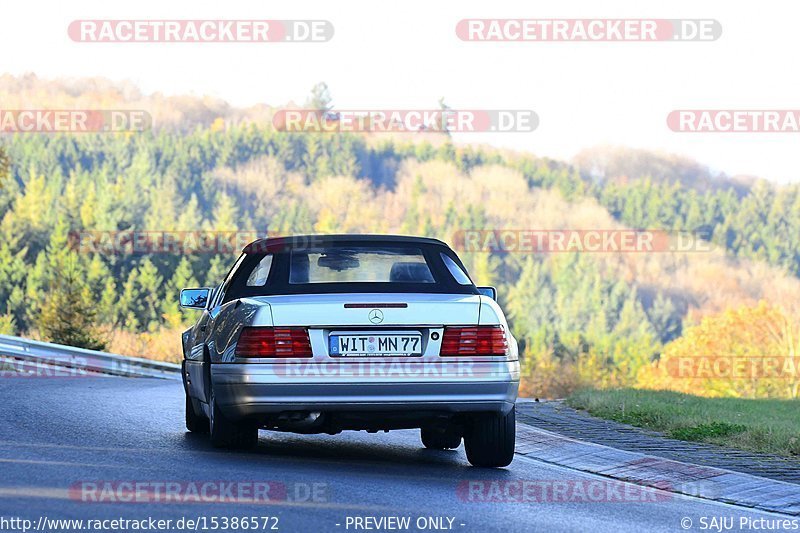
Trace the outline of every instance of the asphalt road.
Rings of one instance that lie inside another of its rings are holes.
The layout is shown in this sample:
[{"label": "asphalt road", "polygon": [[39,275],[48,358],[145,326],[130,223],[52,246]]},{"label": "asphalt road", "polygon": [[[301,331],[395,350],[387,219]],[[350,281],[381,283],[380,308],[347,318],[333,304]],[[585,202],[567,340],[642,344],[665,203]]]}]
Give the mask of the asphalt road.
[{"label": "asphalt road", "polygon": [[[221,527],[221,517],[260,517],[255,530],[263,531],[261,517],[270,516],[265,529],[293,532],[374,531],[375,523],[365,518],[409,517],[412,532],[428,517],[441,518],[441,525],[455,531],[547,531],[635,532],[683,531],[691,518],[691,531],[702,531],[702,517],[733,519],[736,532],[742,518],[772,520],[785,517],[659,492],[655,501],[568,501],[550,496],[531,502],[475,502],[462,488],[467,481],[539,482],[546,486],[562,480],[570,488],[603,485],[607,480],[519,457],[506,469],[488,470],[469,467],[462,450],[441,452],[422,449],[417,431],[398,431],[385,434],[347,432],[334,436],[261,432],[258,448],[250,453],[213,450],[205,437],[188,434],[183,427],[183,394],[180,383],[153,379],[107,378],[2,378],[0,382],[0,530],[13,531],[20,523],[7,521],[15,517],[31,520],[35,528],[41,519],[104,519],[205,520],[197,529],[213,530],[214,516]],[[245,490],[254,483],[271,482],[270,501],[225,503],[167,502],[125,502],[127,482],[145,482],[152,492],[162,482],[181,482],[178,497],[191,499],[190,486],[209,481],[238,483]],[[45,521],[40,531],[72,531],[75,527],[48,527]]]}]

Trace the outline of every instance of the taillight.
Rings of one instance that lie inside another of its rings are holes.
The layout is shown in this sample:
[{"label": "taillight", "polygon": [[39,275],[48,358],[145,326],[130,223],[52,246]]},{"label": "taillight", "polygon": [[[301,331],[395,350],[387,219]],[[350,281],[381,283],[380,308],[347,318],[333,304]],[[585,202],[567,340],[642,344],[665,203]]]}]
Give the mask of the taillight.
[{"label": "taillight", "polygon": [[269,358],[313,357],[307,328],[267,327],[244,327],[241,332],[236,348],[235,355],[238,357]]},{"label": "taillight", "polygon": [[505,332],[501,325],[489,326],[445,327],[440,354],[442,356],[457,356],[488,355],[503,356],[507,354],[508,344]]}]

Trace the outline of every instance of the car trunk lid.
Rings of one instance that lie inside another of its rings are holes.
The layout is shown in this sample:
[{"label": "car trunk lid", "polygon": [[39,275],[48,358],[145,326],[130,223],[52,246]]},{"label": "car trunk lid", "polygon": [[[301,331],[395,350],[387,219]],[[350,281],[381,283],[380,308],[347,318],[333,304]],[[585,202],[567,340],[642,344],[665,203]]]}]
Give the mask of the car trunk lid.
[{"label": "car trunk lid", "polygon": [[477,325],[479,319],[480,299],[478,295],[426,294],[390,294],[346,294],[273,296],[252,298],[270,304],[273,326],[340,327],[356,327],[360,328],[405,326],[448,325]]}]

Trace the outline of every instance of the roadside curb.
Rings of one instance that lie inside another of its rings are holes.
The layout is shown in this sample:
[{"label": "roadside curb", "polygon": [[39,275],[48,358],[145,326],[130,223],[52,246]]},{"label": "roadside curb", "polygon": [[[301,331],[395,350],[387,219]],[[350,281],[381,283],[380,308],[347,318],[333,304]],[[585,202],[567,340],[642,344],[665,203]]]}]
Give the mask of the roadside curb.
[{"label": "roadside curb", "polygon": [[622,450],[603,445],[578,440],[517,422],[516,453],[537,460],[640,485],[652,487],[675,493],[789,515],[800,516],[800,487],[794,484],[727,470],[666,459],[650,455]]}]

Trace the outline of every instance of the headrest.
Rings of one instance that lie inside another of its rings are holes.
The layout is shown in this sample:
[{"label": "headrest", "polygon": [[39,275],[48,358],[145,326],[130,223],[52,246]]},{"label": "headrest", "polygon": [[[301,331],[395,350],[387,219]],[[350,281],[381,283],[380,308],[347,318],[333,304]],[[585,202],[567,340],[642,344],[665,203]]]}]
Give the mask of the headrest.
[{"label": "headrest", "polygon": [[390,282],[409,282],[416,283],[435,282],[427,264],[418,262],[399,262],[393,264],[390,274]]}]

